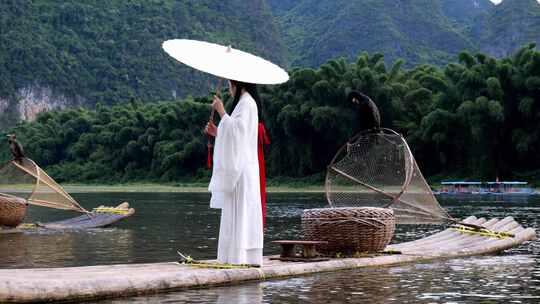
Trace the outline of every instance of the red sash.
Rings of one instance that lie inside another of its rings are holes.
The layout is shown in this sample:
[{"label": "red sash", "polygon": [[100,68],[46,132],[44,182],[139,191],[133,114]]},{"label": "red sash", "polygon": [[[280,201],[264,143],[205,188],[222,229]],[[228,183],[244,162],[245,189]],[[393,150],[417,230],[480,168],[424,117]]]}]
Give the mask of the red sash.
[{"label": "red sash", "polygon": [[261,202],[263,223],[263,227],[265,226],[266,208],[266,177],[265,168],[264,149],[264,145],[270,144],[270,141],[266,131],[263,123],[259,123],[258,128],[258,154],[259,166],[260,188]]},{"label": "red sash", "polygon": [[210,169],[212,168],[213,156],[212,154],[213,146],[210,142],[210,138],[209,141],[207,144],[207,168]]}]

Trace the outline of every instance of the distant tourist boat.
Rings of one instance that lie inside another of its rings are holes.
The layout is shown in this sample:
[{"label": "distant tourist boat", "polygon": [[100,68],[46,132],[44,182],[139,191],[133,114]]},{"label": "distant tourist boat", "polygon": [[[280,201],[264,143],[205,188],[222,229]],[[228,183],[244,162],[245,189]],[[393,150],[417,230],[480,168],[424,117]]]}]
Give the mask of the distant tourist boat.
[{"label": "distant tourist boat", "polygon": [[477,194],[481,193],[482,187],[482,182],[476,181],[445,181],[441,182],[442,188],[435,194]]},{"label": "distant tourist boat", "polygon": [[476,194],[503,195],[529,195],[538,194],[530,187],[529,187],[527,182],[517,181],[498,181],[490,182],[468,181],[445,181],[441,183],[442,187],[436,194],[449,195]]},{"label": "distant tourist boat", "polygon": [[484,192],[487,194],[510,194],[531,195],[536,193],[531,187],[529,187],[527,182],[513,181],[504,181],[500,182],[496,181],[494,182],[489,182],[485,183],[485,188]]}]

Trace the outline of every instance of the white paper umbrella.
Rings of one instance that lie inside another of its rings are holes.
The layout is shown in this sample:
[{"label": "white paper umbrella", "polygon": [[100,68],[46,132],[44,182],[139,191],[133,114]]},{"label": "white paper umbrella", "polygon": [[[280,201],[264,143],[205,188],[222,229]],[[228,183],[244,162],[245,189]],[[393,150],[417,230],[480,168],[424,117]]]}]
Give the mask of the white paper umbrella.
[{"label": "white paper umbrella", "polygon": [[177,60],[191,67],[222,78],[244,82],[258,84],[279,84],[288,81],[289,77],[286,71],[274,64],[257,56],[229,47],[201,41],[182,39],[166,40],[161,47],[171,56]]}]

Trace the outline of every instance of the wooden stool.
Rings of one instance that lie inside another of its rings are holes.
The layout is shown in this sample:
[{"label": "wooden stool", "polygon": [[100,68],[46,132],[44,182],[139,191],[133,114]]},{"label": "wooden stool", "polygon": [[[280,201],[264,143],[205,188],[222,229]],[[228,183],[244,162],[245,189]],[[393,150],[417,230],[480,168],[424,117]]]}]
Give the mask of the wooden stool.
[{"label": "wooden stool", "polygon": [[[325,241],[312,241],[290,240],[279,240],[271,242],[273,243],[281,245],[282,250],[279,260],[286,261],[313,261],[314,259],[321,260],[328,260],[324,258],[323,259],[319,258],[316,249],[316,245],[326,244],[329,242]],[[298,245],[302,246],[302,256],[300,257],[296,255],[295,247]]]}]

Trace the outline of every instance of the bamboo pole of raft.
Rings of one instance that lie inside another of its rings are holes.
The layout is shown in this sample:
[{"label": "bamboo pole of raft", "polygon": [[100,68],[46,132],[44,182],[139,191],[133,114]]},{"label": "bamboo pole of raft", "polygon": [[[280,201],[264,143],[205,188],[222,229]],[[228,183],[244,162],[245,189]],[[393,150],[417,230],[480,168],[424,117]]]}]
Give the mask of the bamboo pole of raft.
[{"label": "bamboo pole of raft", "polygon": [[[434,250],[433,252],[440,253],[447,251],[459,250],[463,248],[467,248],[482,247],[491,243],[498,241],[502,239],[491,237],[485,237],[481,235],[468,235],[465,233],[455,231],[461,235],[451,242],[444,248],[439,248]],[[512,226],[515,222],[511,223],[501,227],[506,231],[510,230]]]},{"label": "bamboo pole of raft", "polygon": [[[407,242],[400,245],[415,245],[422,244],[426,242],[430,242],[435,239],[447,236],[452,233],[452,230],[449,229],[436,233],[428,237],[413,241]],[[482,219],[478,219],[474,216],[471,216],[467,218],[462,222],[471,223],[479,223],[480,226],[486,220]],[[492,219],[495,220],[497,219]]]},{"label": "bamboo pole of raft", "polygon": [[[414,246],[418,246],[424,244],[435,243],[433,242],[447,241],[452,238],[454,238],[456,234],[457,236],[456,231],[455,231],[451,229],[448,229],[444,231],[439,235],[436,238],[428,240],[421,240],[422,242],[415,243]],[[480,219],[476,219],[473,221],[468,221],[467,224],[478,225],[483,225],[486,221],[485,219],[481,218]]]},{"label": "bamboo pole of raft", "polygon": [[[417,248],[428,245],[440,243],[449,241],[457,235],[457,232],[450,229],[447,229],[443,231],[432,235],[428,237],[413,241],[404,243],[397,245],[390,245],[393,246],[399,246],[403,249],[410,248]],[[477,223],[481,224],[486,220],[481,219],[477,219],[477,218],[473,216],[464,220],[465,222],[472,223]]]},{"label": "bamboo pole of raft", "polygon": [[468,248],[464,248],[460,249],[457,253],[461,255],[466,256],[482,254],[486,254],[494,252],[493,250],[499,251],[510,248],[517,245],[521,242],[524,235],[531,235],[531,239],[535,239],[535,233],[533,229],[530,228],[522,230],[518,235],[521,237],[517,238],[496,239],[492,239],[488,244],[482,244],[474,245]]},{"label": "bamboo pole of raft", "polygon": [[[421,239],[407,242],[400,244],[400,246],[414,246],[427,242],[434,240],[434,239],[442,237],[451,233],[452,231],[448,229],[443,231]],[[471,216],[463,220],[463,222],[472,223],[476,221],[477,221],[477,217]],[[497,219],[493,219],[489,221],[492,221],[494,220],[497,221]]]},{"label": "bamboo pole of raft", "polygon": [[[450,229],[446,230],[437,234],[432,238],[428,240],[423,239],[418,241],[402,244],[402,248],[412,248],[416,250],[420,250],[423,248],[429,247],[436,243],[442,243],[451,244],[456,242],[466,237],[469,239],[475,235],[466,234]],[[466,222],[477,225],[485,225],[486,220],[482,218],[471,221]],[[493,227],[487,227],[487,229],[491,229]]]},{"label": "bamboo pole of raft", "polygon": [[[495,244],[504,240],[513,238],[508,237],[500,239],[498,238],[481,239],[480,236],[475,236],[476,240],[475,242],[471,242],[470,246],[467,246],[466,250],[473,250],[476,248],[480,248],[490,244]],[[523,227],[522,227],[518,225],[514,225],[517,223],[513,222],[509,222],[509,223],[501,227],[504,231],[509,231],[515,234],[515,233],[519,233],[523,231]]]},{"label": "bamboo pole of raft", "polygon": [[[387,248],[391,250],[399,250],[406,254],[421,254],[444,257],[465,256],[479,254],[491,253],[512,247],[522,242],[524,238],[528,238],[535,239],[535,231],[529,228],[530,229],[524,229],[520,231],[516,230],[516,237],[512,238],[510,237],[502,239],[483,237],[481,238],[469,236],[468,243],[462,243],[460,247],[449,248],[447,249],[448,242],[436,243],[431,246],[418,248],[412,247],[403,247],[399,245],[392,245]],[[478,239],[483,240],[482,242],[478,242]]]},{"label": "bamboo pole of raft", "polygon": [[[448,251],[459,250],[466,247],[468,250],[475,249],[480,249],[488,245],[492,245],[502,241],[503,243],[514,238],[508,237],[502,239],[473,234],[473,235],[448,229],[440,233],[436,234],[437,238],[431,238],[431,241],[425,241],[421,240],[390,246],[391,250],[398,250],[408,252],[422,252],[426,250],[431,250],[429,254],[434,254],[444,256]],[[489,221],[488,229],[498,231],[508,231],[514,233],[521,233],[525,230],[510,217],[504,219],[499,221],[495,219]],[[480,224],[484,219],[477,219],[475,224]],[[445,246],[436,246],[436,245],[444,242]]]}]

